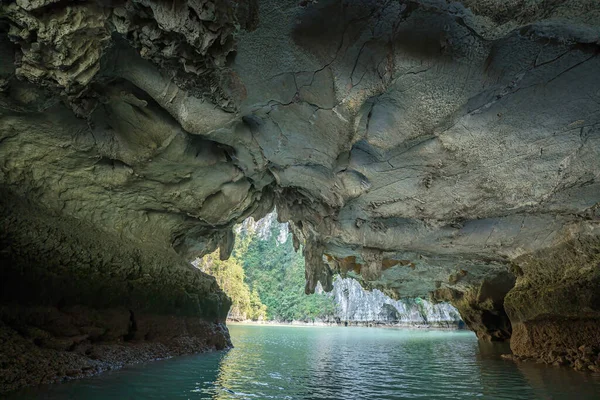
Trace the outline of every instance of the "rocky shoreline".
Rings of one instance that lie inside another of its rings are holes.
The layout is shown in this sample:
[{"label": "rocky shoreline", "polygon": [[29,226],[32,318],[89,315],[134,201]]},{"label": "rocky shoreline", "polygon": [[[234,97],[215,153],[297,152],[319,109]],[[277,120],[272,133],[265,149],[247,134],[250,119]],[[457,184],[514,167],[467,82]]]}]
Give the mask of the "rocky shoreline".
[{"label": "rocky shoreline", "polygon": [[78,326],[78,322],[88,323],[86,315],[63,312],[49,308],[44,309],[38,308],[30,313],[49,316],[44,330],[32,325],[18,324],[14,326],[0,325],[0,393],[13,391],[29,386],[62,382],[95,375],[110,370],[118,369],[125,366],[184,355],[224,349],[232,347],[227,329],[224,324],[204,321],[189,317],[141,316],[136,320],[137,331],[131,335],[127,313],[122,310],[105,310],[104,315],[111,314],[113,325],[104,330],[96,326]]},{"label": "rocky shoreline", "polygon": [[127,365],[180,355],[231,347],[229,335],[224,323],[231,301],[220,289],[213,278],[191,266],[175,254],[142,246],[133,242],[107,235],[96,227],[74,219],[59,219],[38,205],[30,203],[8,192],[0,191],[0,262],[2,266],[0,284],[0,392],[12,391],[27,386],[56,382],[88,376]]},{"label": "rocky shoreline", "polygon": [[513,325],[513,336],[511,340],[511,349],[514,354],[503,357],[516,361],[532,361],[557,366],[567,366],[579,371],[591,371],[600,374],[600,346],[588,343],[598,343],[600,334],[598,322],[595,318],[588,321],[577,320],[573,321],[566,320],[548,321],[533,321]]},{"label": "rocky shoreline", "polygon": [[548,364],[557,367],[561,367],[566,366],[574,369],[578,371],[600,373],[600,352],[596,351],[592,348],[588,346],[583,345],[575,350],[570,349],[566,351],[551,351],[538,357],[535,356],[531,357],[521,356],[513,354],[503,354],[501,357],[506,360],[510,360],[516,362],[533,362],[541,364]]}]

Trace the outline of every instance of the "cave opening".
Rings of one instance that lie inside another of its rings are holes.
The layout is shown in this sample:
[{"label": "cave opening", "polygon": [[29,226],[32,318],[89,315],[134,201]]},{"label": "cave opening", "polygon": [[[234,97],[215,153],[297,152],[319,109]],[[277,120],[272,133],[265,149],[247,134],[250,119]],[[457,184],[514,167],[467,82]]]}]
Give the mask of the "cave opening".
[{"label": "cave opening", "polygon": [[[276,209],[260,219],[248,218],[242,223],[234,227],[235,243],[229,252],[230,257],[225,261],[219,251],[192,260],[192,265],[204,272],[215,277],[219,285],[233,302],[227,317],[228,322],[242,322],[326,325],[376,326],[457,328],[464,326],[458,310],[446,303],[434,304],[423,298],[394,299],[376,288],[364,289],[359,282],[360,275],[334,277],[331,292],[326,292],[319,281],[313,294],[305,294],[305,259],[302,246],[294,249],[294,234],[288,223],[279,222]],[[296,222],[294,226],[302,227],[301,222]]]},{"label": "cave opening", "polygon": [[[0,393],[90,376],[127,365],[208,351],[230,350],[178,365],[167,381],[143,378],[144,372],[132,374],[132,390],[170,399],[175,392],[208,397],[276,396],[289,388],[297,398],[373,398],[389,389],[389,396],[462,397],[597,397],[600,368],[600,65],[599,49],[600,3],[595,0],[512,1],[378,0],[115,0],[8,0],[0,2]],[[474,332],[450,332],[370,330],[369,325],[414,323],[465,326]],[[227,319],[341,325],[293,331],[266,325],[250,329]],[[203,371],[207,385],[185,371]],[[530,362],[567,367],[535,369]],[[130,389],[119,385],[119,398]]]}]

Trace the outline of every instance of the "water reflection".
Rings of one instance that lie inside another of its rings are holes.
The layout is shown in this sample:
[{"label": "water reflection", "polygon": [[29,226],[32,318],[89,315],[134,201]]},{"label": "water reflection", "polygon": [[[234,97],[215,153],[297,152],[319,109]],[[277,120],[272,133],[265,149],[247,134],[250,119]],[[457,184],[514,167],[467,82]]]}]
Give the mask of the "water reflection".
[{"label": "water reflection", "polygon": [[13,395],[9,399],[265,399],[390,399],[413,398],[436,399],[599,399],[600,377],[564,369],[531,364],[516,364],[498,357],[509,350],[505,345],[479,343],[470,332],[412,331],[376,328],[312,328],[234,325],[230,328],[235,348],[230,351],[180,358],[133,367],[89,379],[24,391]]},{"label": "water reflection", "polygon": [[564,398],[597,399],[600,392],[600,381],[597,376],[532,364],[515,364],[500,358],[500,354],[509,352],[508,344],[480,343],[469,332],[404,331],[369,328],[307,328],[236,326],[231,330],[237,347],[222,359],[217,385],[228,390],[215,395],[217,399],[254,397],[327,399],[336,398],[371,398],[386,399],[409,398],[475,398],[498,399]]}]

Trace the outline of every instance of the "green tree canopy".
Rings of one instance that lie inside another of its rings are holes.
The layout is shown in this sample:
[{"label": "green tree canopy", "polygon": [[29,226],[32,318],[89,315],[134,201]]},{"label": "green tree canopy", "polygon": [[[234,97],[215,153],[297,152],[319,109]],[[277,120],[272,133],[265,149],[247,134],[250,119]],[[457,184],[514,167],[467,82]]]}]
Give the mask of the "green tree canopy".
[{"label": "green tree canopy", "polygon": [[332,297],[323,293],[316,293],[308,296],[304,294],[305,279],[304,258],[300,252],[296,253],[293,248],[291,234],[287,235],[285,242],[281,243],[277,240],[281,229],[279,224],[274,220],[270,227],[270,233],[267,238],[262,238],[254,232],[243,231],[237,238],[233,256],[242,263],[248,284],[258,295],[263,304],[267,305],[267,315],[269,320],[290,321],[295,320],[310,321],[318,318],[322,319],[330,317],[334,314],[335,308],[334,302]]},{"label": "green tree canopy", "polygon": [[305,279],[304,258],[300,252],[296,253],[293,248],[291,234],[288,234],[283,244],[278,241],[281,227],[274,219],[270,227],[270,233],[266,238],[262,238],[255,232],[243,230],[237,237],[232,257],[224,262],[220,260],[218,251],[204,257],[200,261],[198,266],[203,271],[214,276],[221,287],[232,299],[232,307],[229,314],[230,319],[247,320],[267,319],[281,321],[311,321],[329,318],[334,315],[335,307],[333,297],[320,292],[307,296],[304,292]]},{"label": "green tree canopy", "polygon": [[199,263],[198,266],[202,271],[215,277],[218,283],[223,290],[232,300],[232,305],[229,314],[229,318],[243,320],[260,320],[266,318],[266,307],[260,300],[259,296],[255,291],[251,292],[249,287],[246,283],[244,270],[241,264],[233,257],[228,260],[222,261],[219,256],[219,250],[202,258]]}]

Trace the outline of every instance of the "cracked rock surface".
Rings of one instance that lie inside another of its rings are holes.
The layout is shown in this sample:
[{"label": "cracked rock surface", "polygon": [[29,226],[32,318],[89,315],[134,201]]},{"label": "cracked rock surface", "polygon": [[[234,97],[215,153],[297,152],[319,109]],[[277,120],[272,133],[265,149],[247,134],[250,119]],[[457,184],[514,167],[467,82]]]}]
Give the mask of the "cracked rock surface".
[{"label": "cracked rock surface", "polygon": [[[527,1],[349,0],[164,1],[160,0],[81,1],[21,0],[0,5],[0,184],[10,199],[24,199],[25,215],[81,221],[72,231],[96,229],[98,243],[114,240],[173,256],[153,279],[168,279],[168,268],[220,247],[225,256],[233,243],[232,225],[250,216],[260,218],[277,205],[280,220],[287,221],[306,258],[306,292],[312,292],[318,282],[330,290],[335,272],[358,279],[362,285],[398,297],[427,296],[452,302],[479,338],[501,340],[511,337],[514,354],[556,363],[558,355],[546,356],[556,346],[565,364],[596,369],[600,342],[594,328],[600,326],[598,245],[600,220],[600,5],[594,0]],[[22,227],[9,232],[5,247],[39,249],[40,241],[19,239]],[[2,272],[17,282],[24,278],[14,273],[34,261],[20,259]],[[70,276],[79,264],[66,262],[60,274]],[[106,265],[112,251],[88,263]],[[61,259],[59,248],[44,253],[48,259]],[[53,306],[51,291],[37,302]],[[554,340],[562,328],[571,341]],[[10,221],[16,211],[7,205],[3,212]],[[567,324],[582,334],[567,334]],[[6,304],[19,299],[6,295]]]}]

